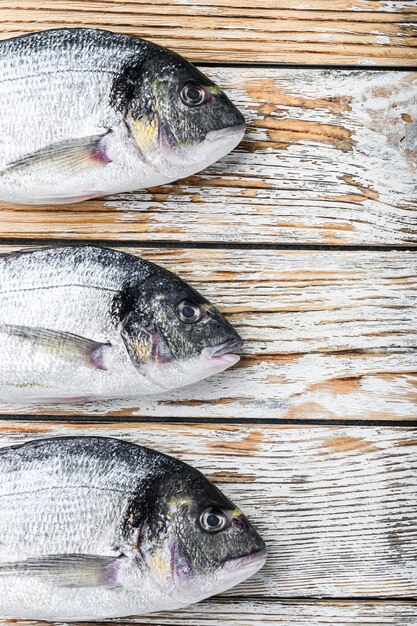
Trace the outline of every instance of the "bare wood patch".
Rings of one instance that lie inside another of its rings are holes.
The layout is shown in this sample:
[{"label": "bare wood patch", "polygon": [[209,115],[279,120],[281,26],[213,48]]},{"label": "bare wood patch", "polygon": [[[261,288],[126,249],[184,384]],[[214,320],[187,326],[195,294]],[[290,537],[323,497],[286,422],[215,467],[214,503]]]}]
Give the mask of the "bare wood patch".
[{"label": "bare wood patch", "polygon": [[0,5],[1,36],[6,37],[48,28],[75,26],[101,27],[151,39],[157,43],[174,48],[194,61],[228,61],[297,63],[413,65],[415,60],[416,23],[416,9],[414,4],[405,0],[382,0],[378,1],[356,0],[329,2],[317,0],[302,3],[279,0],[273,3],[267,1],[227,0],[219,1],[158,0],[119,2],[112,0],[56,0],[42,1],[15,0]]}]

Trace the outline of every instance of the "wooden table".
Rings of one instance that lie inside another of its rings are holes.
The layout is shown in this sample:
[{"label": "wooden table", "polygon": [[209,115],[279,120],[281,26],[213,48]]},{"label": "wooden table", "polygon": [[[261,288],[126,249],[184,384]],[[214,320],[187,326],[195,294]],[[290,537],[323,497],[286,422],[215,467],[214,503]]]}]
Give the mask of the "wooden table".
[{"label": "wooden table", "polygon": [[221,307],[246,340],[245,356],[239,366],[212,379],[160,399],[144,400],[137,407],[123,401],[32,410],[0,405],[0,445],[37,437],[70,434],[103,434],[129,439],[173,454],[199,467],[248,512],[269,544],[268,564],[256,577],[231,592],[180,612],[135,619],[140,624],[327,626],[417,625],[417,348],[417,209],[417,3],[413,0],[127,0],[0,0],[1,38],[48,27],[88,25],[144,36],[182,53],[225,87],[250,122],[246,139],[236,151],[201,174],[165,187],[64,207],[18,207],[1,204],[1,251],[61,241],[90,240],[131,251],[175,270]]}]

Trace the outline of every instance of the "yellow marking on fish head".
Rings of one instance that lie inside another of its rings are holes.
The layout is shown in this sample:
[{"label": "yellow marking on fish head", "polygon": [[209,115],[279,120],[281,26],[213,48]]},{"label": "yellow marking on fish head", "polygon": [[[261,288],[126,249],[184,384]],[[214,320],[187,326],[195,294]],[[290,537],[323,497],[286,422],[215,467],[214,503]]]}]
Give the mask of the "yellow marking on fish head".
[{"label": "yellow marking on fish head", "polygon": [[170,565],[165,559],[163,555],[158,553],[151,557],[151,566],[154,572],[161,578],[165,578],[170,572]]},{"label": "yellow marking on fish head", "polygon": [[168,516],[171,517],[181,508],[185,506],[187,506],[191,504],[191,499],[189,498],[181,498],[183,499],[176,498],[172,498],[168,503]]},{"label": "yellow marking on fish head", "polygon": [[138,119],[133,118],[131,123],[132,131],[137,142],[141,148],[150,149],[156,145],[158,134],[158,122],[156,116],[148,117],[150,116],[145,116]]},{"label": "yellow marking on fish head", "polygon": [[222,93],[222,91],[220,87],[214,84],[214,85],[208,87],[208,90],[214,95],[218,95]]},{"label": "yellow marking on fish head", "polygon": [[244,517],[244,515],[242,511],[237,507],[231,512],[232,517],[235,518]]},{"label": "yellow marking on fish head", "polygon": [[133,349],[138,357],[143,361],[149,360],[151,354],[152,344],[151,338],[149,336],[145,338],[138,338],[134,339],[133,344]]}]

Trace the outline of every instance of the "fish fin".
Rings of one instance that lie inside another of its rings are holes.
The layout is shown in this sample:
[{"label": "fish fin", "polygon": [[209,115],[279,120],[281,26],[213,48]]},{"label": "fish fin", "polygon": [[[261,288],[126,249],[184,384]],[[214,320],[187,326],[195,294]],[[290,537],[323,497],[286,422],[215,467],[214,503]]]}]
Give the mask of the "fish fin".
[{"label": "fish fin", "polygon": [[34,152],[26,155],[10,163],[0,172],[0,177],[13,172],[25,171],[29,173],[38,168],[50,168],[53,166],[62,170],[71,171],[76,171],[88,169],[91,167],[103,166],[111,162],[105,151],[102,141],[108,134],[111,130],[103,134],[68,140],[49,145]]},{"label": "fish fin", "polygon": [[76,195],[72,194],[54,193],[50,192],[50,195],[31,195],[30,200],[26,197],[21,199],[16,197],[13,200],[12,204],[35,205],[48,205],[55,204],[53,205],[72,204],[82,202],[105,195],[107,195],[102,191],[97,189],[95,190],[90,190],[87,192]]},{"label": "fish fin", "polygon": [[0,577],[7,575],[30,576],[41,579],[46,582],[52,582],[58,586],[75,588],[90,587],[108,587],[112,588],[120,586],[117,581],[118,568],[127,557],[123,556],[117,557],[108,557],[72,554],[70,555],[58,555],[44,556],[23,561],[0,564]]},{"label": "fish fin", "polygon": [[80,336],[71,333],[52,330],[46,328],[4,324],[6,325],[0,326],[0,332],[25,340],[33,341],[36,346],[41,347],[67,360],[76,361],[81,361],[84,365],[88,365],[94,369],[105,370],[107,369],[104,363],[104,356],[105,350],[111,348],[111,344],[99,342]]}]

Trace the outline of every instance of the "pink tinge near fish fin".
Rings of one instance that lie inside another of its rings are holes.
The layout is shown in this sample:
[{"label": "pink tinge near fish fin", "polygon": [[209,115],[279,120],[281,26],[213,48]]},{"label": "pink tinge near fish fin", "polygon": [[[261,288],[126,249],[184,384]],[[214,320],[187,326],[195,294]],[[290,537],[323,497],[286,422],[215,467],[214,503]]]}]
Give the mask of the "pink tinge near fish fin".
[{"label": "pink tinge near fish fin", "polygon": [[96,147],[92,150],[91,155],[92,160],[97,163],[105,165],[112,162],[112,161],[107,154],[103,145],[101,138]]},{"label": "pink tinge near fish fin", "polygon": [[108,370],[104,363],[104,356],[106,349],[110,347],[110,344],[100,344],[93,348],[90,355],[90,362],[93,367],[100,370]]}]

